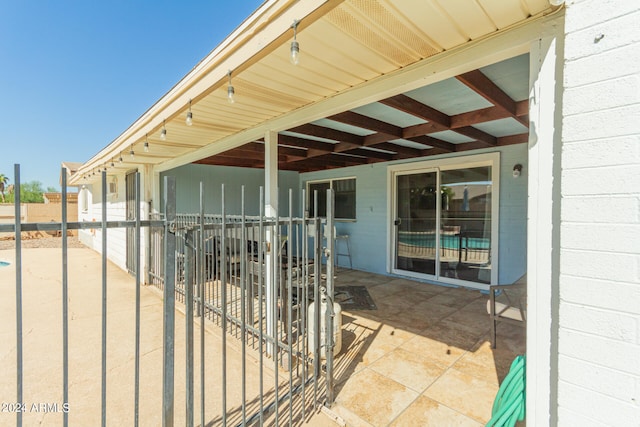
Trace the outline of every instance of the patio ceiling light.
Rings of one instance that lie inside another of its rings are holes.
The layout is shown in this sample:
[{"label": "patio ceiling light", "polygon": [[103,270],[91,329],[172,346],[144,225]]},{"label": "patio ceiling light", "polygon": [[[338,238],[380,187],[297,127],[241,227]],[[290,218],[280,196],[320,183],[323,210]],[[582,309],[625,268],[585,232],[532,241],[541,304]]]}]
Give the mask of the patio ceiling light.
[{"label": "patio ceiling light", "polygon": [[294,38],[291,43],[290,52],[290,60],[293,65],[299,65],[299,55],[300,53],[299,44],[297,40],[297,27],[299,23],[299,20],[294,20],[292,26],[294,33]]},{"label": "patio ceiling light", "polygon": [[193,122],[193,115],[191,109],[191,100],[190,98],[189,103],[188,111],[187,113],[185,122],[187,126],[192,126]]},{"label": "patio ceiling light", "polygon": [[145,134],[145,138],[144,147],[143,145],[144,152],[149,152],[149,147],[148,136],[149,135]]},{"label": "patio ceiling light", "polygon": [[165,125],[165,120],[163,120],[163,126],[160,135],[160,139],[164,141],[166,140],[166,135],[167,133]]},{"label": "patio ceiling light", "polygon": [[235,90],[233,86],[231,80],[232,76],[232,72],[233,71],[229,70],[227,76],[228,74],[228,79],[227,98],[230,104],[235,102]]},{"label": "patio ceiling light", "polygon": [[115,163],[113,158],[110,165],[112,168],[115,167]]},{"label": "patio ceiling light", "polygon": [[131,147],[129,154],[132,160],[133,160],[135,155],[132,144]]},{"label": "patio ceiling light", "polygon": [[119,163],[123,163],[123,159],[122,154],[121,152],[119,158]]}]

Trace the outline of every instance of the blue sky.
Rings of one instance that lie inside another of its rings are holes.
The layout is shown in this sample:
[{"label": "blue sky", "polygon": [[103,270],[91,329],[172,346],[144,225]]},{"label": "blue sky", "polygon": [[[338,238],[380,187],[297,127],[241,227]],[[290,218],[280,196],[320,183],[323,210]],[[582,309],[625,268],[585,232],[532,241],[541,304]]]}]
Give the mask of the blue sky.
[{"label": "blue sky", "polygon": [[0,171],[14,181],[14,163],[21,164],[21,182],[39,180],[45,188],[51,186],[58,188],[61,161],[86,161],[112,141],[185,75],[261,4],[263,0],[155,1],[92,1],[0,0]]}]

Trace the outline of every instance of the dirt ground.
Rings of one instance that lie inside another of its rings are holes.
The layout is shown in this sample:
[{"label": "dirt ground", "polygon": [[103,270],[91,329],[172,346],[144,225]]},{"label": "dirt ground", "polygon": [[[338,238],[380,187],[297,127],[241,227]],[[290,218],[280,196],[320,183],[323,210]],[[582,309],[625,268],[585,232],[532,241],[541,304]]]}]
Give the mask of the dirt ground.
[{"label": "dirt ground", "polygon": [[[23,401],[14,406],[17,386],[17,352],[15,242],[11,240],[0,240],[0,258],[10,264],[0,269],[0,373],[0,400],[6,407],[0,414],[0,426],[16,425],[16,410],[23,412],[25,426],[59,426],[63,424],[63,412],[68,409],[70,425],[85,426],[99,425],[101,417],[102,306],[101,256],[93,250],[70,247],[79,244],[77,238],[69,238],[68,322],[69,402],[63,402],[62,391],[63,341],[60,249],[61,237],[23,240],[21,297],[22,321]],[[107,273],[109,280],[106,307],[106,396],[107,425],[132,425],[134,418],[135,327],[136,297],[135,281],[130,275],[112,263],[107,264]],[[140,289],[140,383],[139,419],[141,426],[158,426],[162,424],[163,322],[163,309],[161,296],[156,289],[145,286]],[[194,343],[194,365],[197,379],[204,373],[206,425],[221,425],[222,343],[220,328],[212,322],[207,322],[204,340],[196,339]],[[186,403],[186,321],[182,311],[178,310],[175,319],[175,406],[175,425],[185,425]],[[241,421],[242,384],[240,380],[243,360],[240,349],[231,344],[227,347],[225,372],[228,376],[226,402],[229,425],[238,425]],[[245,358],[247,410],[250,415],[259,407],[258,393],[262,388],[267,404],[273,399],[275,377],[269,368],[264,368],[263,385],[259,383],[260,365],[257,359],[249,355]],[[293,408],[297,426],[324,427],[336,425],[325,415],[308,409],[305,422],[299,419],[301,405],[296,404]],[[193,409],[199,420],[202,384],[196,379]],[[285,417],[290,406],[284,401],[280,408],[281,416]],[[206,363],[201,364],[200,357],[203,344],[206,351]],[[275,425],[268,417],[266,425]],[[286,387],[286,380],[282,377],[282,387]]]},{"label": "dirt ground", "polygon": [[[30,235],[25,235],[21,242],[22,248],[62,248],[62,238],[60,237],[43,236],[33,237]],[[15,249],[16,245],[13,237],[9,238],[4,238],[0,239],[0,250],[4,250]],[[69,236],[67,239],[68,248],[81,248],[85,247],[79,240],[77,236]]]}]

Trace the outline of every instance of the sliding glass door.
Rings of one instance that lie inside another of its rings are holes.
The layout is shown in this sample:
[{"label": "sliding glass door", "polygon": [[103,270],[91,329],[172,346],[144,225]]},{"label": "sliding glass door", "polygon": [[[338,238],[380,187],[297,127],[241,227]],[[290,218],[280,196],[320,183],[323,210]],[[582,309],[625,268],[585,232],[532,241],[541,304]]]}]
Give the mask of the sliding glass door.
[{"label": "sliding glass door", "polygon": [[489,162],[466,165],[449,165],[439,168],[399,171],[393,174],[394,196],[393,239],[393,270],[398,273],[457,284],[476,285],[482,288],[491,283],[495,266],[493,257],[497,227],[494,218],[495,205],[493,198],[495,189],[493,171],[494,166]]},{"label": "sliding glass door", "polygon": [[446,170],[440,173],[440,190],[443,202],[440,212],[440,275],[468,281],[489,284],[491,280],[491,199],[492,195],[491,168],[487,166],[467,169]]},{"label": "sliding glass door", "polygon": [[396,230],[396,268],[401,270],[432,275],[436,275],[436,249],[437,205],[436,201],[437,173],[434,171],[396,176],[397,214],[395,222]]}]

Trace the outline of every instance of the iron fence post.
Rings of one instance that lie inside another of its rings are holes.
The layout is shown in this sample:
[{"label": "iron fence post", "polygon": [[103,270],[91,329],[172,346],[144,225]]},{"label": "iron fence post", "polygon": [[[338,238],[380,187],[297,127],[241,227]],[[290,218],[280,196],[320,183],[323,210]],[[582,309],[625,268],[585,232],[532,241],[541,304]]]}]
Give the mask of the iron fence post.
[{"label": "iron fence post", "polygon": [[[68,390],[69,386],[68,369],[68,260],[67,223],[68,219],[67,210],[67,168],[62,168],[61,178],[62,202],[61,220],[62,256],[62,299],[63,343],[63,404],[68,404]],[[63,425],[68,427],[68,411],[63,411]]]},{"label": "iron fence post", "polygon": [[[199,249],[198,255],[199,267],[198,272],[199,276],[198,283],[199,293],[200,339],[200,396],[201,400],[200,409],[201,426],[205,426],[205,335],[205,305],[206,301],[205,294],[205,285],[207,273],[205,267],[205,242],[204,238],[205,234],[204,224],[205,220],[204,209],[204,183],[201,181],[199,186],[200,194],[199,200],[200,204],[200,222],[198,243]],[[209,268],[213,269],[213,265]]]},{"label": "iron fence post", "polygon": [[184,232],[185,258],[184,268],[185,286],[185,320],[186,324],[185,328],[186,342],[186,394],[185,399],[186,419],[185,426],[190,427],[194,426],[194,356],[194,295],[193,291],[194,281],[194,243],[195,245],[194,232],[191,228]]},{"label": "iron fence post", "polygon": [[240,282],[241,314],[241,368],[241,372],[242,416],[242,424],[246,425],[247,416],[246,411],[246,323],[246,313],[247,307],[246,303],[247,295],[246,277],[247,259],[247,238],[246,227],[245,204],[245,188],[243,184],[241,187],[241,244],[240,253],[241,259]]},{"label": "iron fence post", "polygon": [[136,294],[135,320],[135,352],[134,359],[135,366],[134,371],[134,426],[139,426],[139,394],[140,372],[140,315],[141,295],[140,290],[141,282],[140,265],[141,243],[141,237],[140,199],[140,173],[136,171],[135,178],[135,203],[136,207],[135,214],[135,279]]},{"label": "iron fence post", "polygon": [[[14,180],[15,184],[14,199],[15,216],[16,268],[16,344],[17,390],[16,403],[21,404],[23,401],[23,339],[22,310],[22,263],[21,240],[21,217],[20,194],[20,168],[19,164],[14,164]],[[16,411],[16,426],[22,427],[22,411]]]},{"label": "iron fence post", "polygon": [[335,243],[334,234],[334,193],[332,189],[327,189],[327,220],[325,233],[327,241],[326,266],[327,299],[326,304],[326,329],[325,333],[326,341],[326,370],[327,392],[327,406],[331,407],[334,402],[333,354],[334,344],[335,346],[333,329],[335,312],[333,308],[334,294],[334,247]]},{"label": "iron fence post", "polygon": [[227,278],[227,251],[226,232],[225,189],[225,185],[221,184],[221,212],[222,216],[221,233],[220,264],[221,264],[220,273],[221,297],[221,315],[222,337],[221,343],[222,349],[222,361],[221,372],[222,404],[222,425],[227,426],[227,341]]},{"label": "iron fence post", "polygon": [[317,403],[318,399],[318,380],[320,377],[320,323],[321,300],[320,299],[321,274],[322,264],[322,252],[321,223],[318,217],[318,191],[316,189],[313,194],[314,200],[314,234],[313,238],[314,246],[314,298],[315,306],[313,322],[314,324],[314,351],[313,355],[314,371],[314,402]]},{"label": "iron fence post", "polygon": [[101,423],[102,427],[106,427],[106,415],[107,371],[107,282],[107,205],[106,200],[107,190],[106,173],[104,170],[101,174],[101,188],[102,192],[101,209],[101,216],[102,220],[101,225],[102,257],[102,376],[101,383],[102,405],[101,411],[102,417]]},{"label": "iron fence post", "polygon": [[173,427],[174,421],[174,356],[175,312],[176,238],[175,232],[176,210],[176,186],[175,177],[165,177],[164,187],[165,233],[164,231],[165,253],[163,315],[163,406],[162,423],[163,427]]}]

